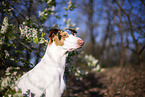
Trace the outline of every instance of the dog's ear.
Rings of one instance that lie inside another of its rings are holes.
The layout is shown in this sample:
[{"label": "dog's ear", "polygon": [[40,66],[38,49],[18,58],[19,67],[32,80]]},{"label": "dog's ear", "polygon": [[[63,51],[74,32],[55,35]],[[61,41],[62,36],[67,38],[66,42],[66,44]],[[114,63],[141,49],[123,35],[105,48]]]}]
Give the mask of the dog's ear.
[{"label": "dog's ear", "polygon": [[69,28],[66,30],[70,30],[72,34],[73,35],[77,34],[77,31],[73,29]]},{"label": "dog's ear", "polygon": [[52,38],[56,35],[57,35],[60,30],[55,28],[56,29],[51,29],[50,28],[48,37],[51,38]]}]

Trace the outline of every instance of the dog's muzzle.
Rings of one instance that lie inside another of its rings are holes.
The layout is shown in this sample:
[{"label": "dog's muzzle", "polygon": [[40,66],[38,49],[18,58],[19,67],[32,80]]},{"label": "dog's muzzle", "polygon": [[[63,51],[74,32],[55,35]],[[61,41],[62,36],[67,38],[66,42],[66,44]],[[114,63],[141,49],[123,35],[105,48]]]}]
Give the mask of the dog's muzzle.
[{"label": "dog's muzzle", "polygon": [[81,39],[79,39],[78,42],[78,44],[80,47],[84,45],[84,41]]}]

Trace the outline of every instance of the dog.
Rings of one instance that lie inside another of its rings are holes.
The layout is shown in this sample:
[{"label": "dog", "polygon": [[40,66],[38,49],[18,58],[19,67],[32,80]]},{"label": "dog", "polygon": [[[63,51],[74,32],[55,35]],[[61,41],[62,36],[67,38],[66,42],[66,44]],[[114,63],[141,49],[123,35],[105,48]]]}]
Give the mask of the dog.
[{"label": "dog", "polygon": [[72,51],[76,49],[80,48],[83,46],[84,42],[81,38],[74,36],[74,34],[77,31],[70,29],[67,30],[71,32],[71,34],[66,31],[63,31],[59,29],[50,29],[48,37],[50,38],[46,51],[43,57],[39,63],[31,70],[22,76],[18,81],[18,88],[21,89],[21,90],[24,95],[28,95],[28,91],[30,92],[29,96],[40,97],[41,97],[44,93],[45,97],[61,97],[62,94],[66,86],[64,80],[65,63],[66,57],[69,55],[66,52]]}]

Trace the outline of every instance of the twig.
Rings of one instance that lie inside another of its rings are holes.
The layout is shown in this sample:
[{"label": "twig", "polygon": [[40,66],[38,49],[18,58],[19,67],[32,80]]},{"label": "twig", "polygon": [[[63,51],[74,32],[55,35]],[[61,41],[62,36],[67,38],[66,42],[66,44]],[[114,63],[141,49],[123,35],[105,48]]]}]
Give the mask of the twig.
[{"label": "twig", "polygon": [[140,51],[140,55],[144,50],[145,48],[145,44]]},{"label": "twig", "polygon": [[[28,49],[31,50],[34,54],[38,54],[28,46],[22,42],[17,39],[17,41]],[[41,57],[40,55],[39,57]]]},{"label": "twig", "polygon": [[12,5],[11,5],[18,13],[20,15],[25,19],[25,16],[22,15],[24,14],[22,14]]},{"label": "twig", "polygon": [[144,6],[145,6],[144,0],[140,0]]}]

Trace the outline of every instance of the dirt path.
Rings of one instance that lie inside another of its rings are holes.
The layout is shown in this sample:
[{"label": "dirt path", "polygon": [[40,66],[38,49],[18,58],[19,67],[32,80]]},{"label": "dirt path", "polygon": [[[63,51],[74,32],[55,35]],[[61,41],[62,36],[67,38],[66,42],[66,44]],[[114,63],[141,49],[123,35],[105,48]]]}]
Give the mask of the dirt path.
[{"label": "dirt path", "polygon": [[67,81],[67,88],[63,95],[63,97],[145,97],[145,70],[142,68],[138,67],[132,68],[134,67],[129,67],[125,68],[109,68],[104,71],[106,72],[100,72],[90,73],[81,80],[76,80],[74,76],[72,75],[67,75],[66,77]]},{"label": "dirt path", "polygon": [[100,91],[103,87],[102,83],[99,83],[98,79],[101,79],[96,77],[95,76],[92,72],[92,74],[88,74],[90,75],[84,77],[83,80],[76,80],[74,76],[68,76],[67,75],[67,79],[69,77],[69,79],[67,81],[67,89],[64,94],[63,97],[103,97],[103,96],[100,92]]}]

